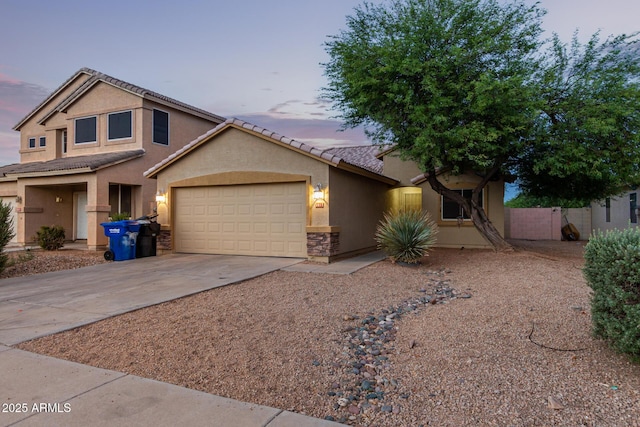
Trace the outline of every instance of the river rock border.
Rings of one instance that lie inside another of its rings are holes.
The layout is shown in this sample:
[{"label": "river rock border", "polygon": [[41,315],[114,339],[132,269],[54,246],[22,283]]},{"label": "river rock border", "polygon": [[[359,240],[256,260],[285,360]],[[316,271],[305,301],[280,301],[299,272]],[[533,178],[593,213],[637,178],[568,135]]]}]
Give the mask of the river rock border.
[{"label": "river rock border", "polygon": [[[418,295],[408,299],[395,306],[391,306],[375,314],[371,312],[363,317],[348,315],[343,316],[343,321],[355,321],[355,325],[344,328],[343,351],[333,368],[343,371],[340,380],[330,385],[327,395],[335,400],[333,415],[327,415],[324,419],[349,424],[366,425],[382,414],[389,416],[400,413],[402,405],[391,401],[391,396],[396,401],[410,398],[410,392],[402,389],[401,379],[390,378],[386,373],[390,367],[389,355],[396,353],[395,336],[399,328],[398,321],[404,316],[420,313],[432,304],[444,304],[453,299],[460,298],[472,298],[470,293],[459,293],[451,287],[451,281],[446,277],[452,272],[446,268],[436,271],[427,271],[427,283],[418,290]],[[408,346],[413,347],[416,342],[411,342]]]}]

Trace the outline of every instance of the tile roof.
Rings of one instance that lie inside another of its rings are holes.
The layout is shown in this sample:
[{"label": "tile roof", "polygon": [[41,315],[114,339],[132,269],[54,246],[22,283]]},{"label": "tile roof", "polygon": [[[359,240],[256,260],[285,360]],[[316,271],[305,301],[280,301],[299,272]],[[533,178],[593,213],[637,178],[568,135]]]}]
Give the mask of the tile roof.
[{"label": "tile roof", "polygon": [[142,156],[146,151],[142,149],[137,150],[90,155],[60,158],[48,161],[13,164],[0,167],[0,177],[7,177],[13,175],[32,174],[61,171],[75,171],[73,170],[94,171],[109,166],[131,160]]},{"label": "tile roof", "polygon": [[223,122],[225,118],[166,96],[158,93],[110,76],[95,70],[84,67],[79,70],[59,87],[54,91],[19,122],[13,129],[17,130],[30,118],[34,115],[49,101],[81,74],[86,74],[90,76],[85,82],[68,96],[46,113],[39,121],[40,123],[58,111],[62,111],[98,82],[103,82],[114,86],[139,96],[181,109],[217,122]]},{"label": "tile roof", "polygon": [[183,147],[151,168],[144,172],[144,176],[154,176],[158,171],[206,141],[212,136],[229,127],[235,127],[248,130],[262,135],[270,139],[306,153],[311,156],[325,161],[337,167],[341,162],[346,163],[376,174],[384,178],[390,179],[382,174],[381,161],[375,158],[375,153],[379,149],[374,146],[348,147],[320,149],[310,145],[281,135],[277,133],[252,124],[236,118],[231,118],[222,123]]},{"label": "tile roof", "polygon": [[326,152],[333,154],[341,158],[348,163],[361,167],[375,173],[383,174],[383,161],[377,158],[377,154],[381,151],[379,146],[374,145],[363,145],[359,146],[337,147],[327,149]]}]

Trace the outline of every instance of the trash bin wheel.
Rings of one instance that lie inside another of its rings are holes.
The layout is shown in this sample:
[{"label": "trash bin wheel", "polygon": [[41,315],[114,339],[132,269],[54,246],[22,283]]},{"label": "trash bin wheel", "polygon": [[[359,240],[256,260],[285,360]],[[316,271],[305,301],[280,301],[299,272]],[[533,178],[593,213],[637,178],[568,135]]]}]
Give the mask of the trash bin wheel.
[{"label": "trash bin wheel", "polygon": [[114,252],[110,250],[108,250],[104,252],[104,256],[105,260],[110,261],[114,260],[115,256]]}]

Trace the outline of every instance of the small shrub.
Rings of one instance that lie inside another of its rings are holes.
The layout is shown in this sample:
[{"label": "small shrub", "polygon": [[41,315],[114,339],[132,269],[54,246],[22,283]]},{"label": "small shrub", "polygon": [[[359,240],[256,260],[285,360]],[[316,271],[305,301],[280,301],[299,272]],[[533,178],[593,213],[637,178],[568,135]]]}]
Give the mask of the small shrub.
[{"label": "small shrub", "polygon": [[585,248],[585,266],[583,272],[588,284],[593,290],[591,302],[592,325],[594,335],[608,341],[615,350],[630,355],[633,359],[640,360],[640,229],[630,228],[621,231],[616,230],[605,233],[599,232],[592,236]]},{"label": "small shrub", "polygon": [[25,250],[18,252],[13,253],[11,257],[8,260],[6,266],[7,268],[15,266],[32,260],[35,256],[32,251],[27,247]]},{"label": "small shrub", "polygon": [[13,228],[13,219],[10,205],[0,201],[0,272],[4,271],[7,266],[8,256],[4,251],[4,250],[7,245],[15,235]]},{"label": "small shrub", "polygon": [[111,216],[111,221],[115,221],[128,220],[130,217],[130,213],[126,212],[119,212],[121,213],[116,213]]},{"label": "small shrub", "polygon": [[383,220],[379,224],[375,237],[378,247],[390,256],[392,260],[407,263],[417,263],[422,257],[426,256],[428,251],[436,241],[437,227],[427,212],[421,212],[417,210],[402,211],[391,213],[385,213]]},{"label": "small shrub", "polygon": [[37,240],[40,247],[46,250],[57,250],[63,247],[65,239],[65,231],[63,227],[54,225],[50,227],[46,226],[42,226],[38,232],[37,230]]}]

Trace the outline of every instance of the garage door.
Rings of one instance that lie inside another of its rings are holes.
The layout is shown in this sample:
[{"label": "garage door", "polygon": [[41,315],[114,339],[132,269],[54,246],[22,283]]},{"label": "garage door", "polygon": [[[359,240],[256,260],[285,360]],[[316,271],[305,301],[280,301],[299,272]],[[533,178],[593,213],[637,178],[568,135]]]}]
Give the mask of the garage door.
[{"label": "garage door", "polygon": [[259,184],[184,188],[175,189],[175,240],[176,252],[265,256],[306,257],[306,184],[301,183]]}]

